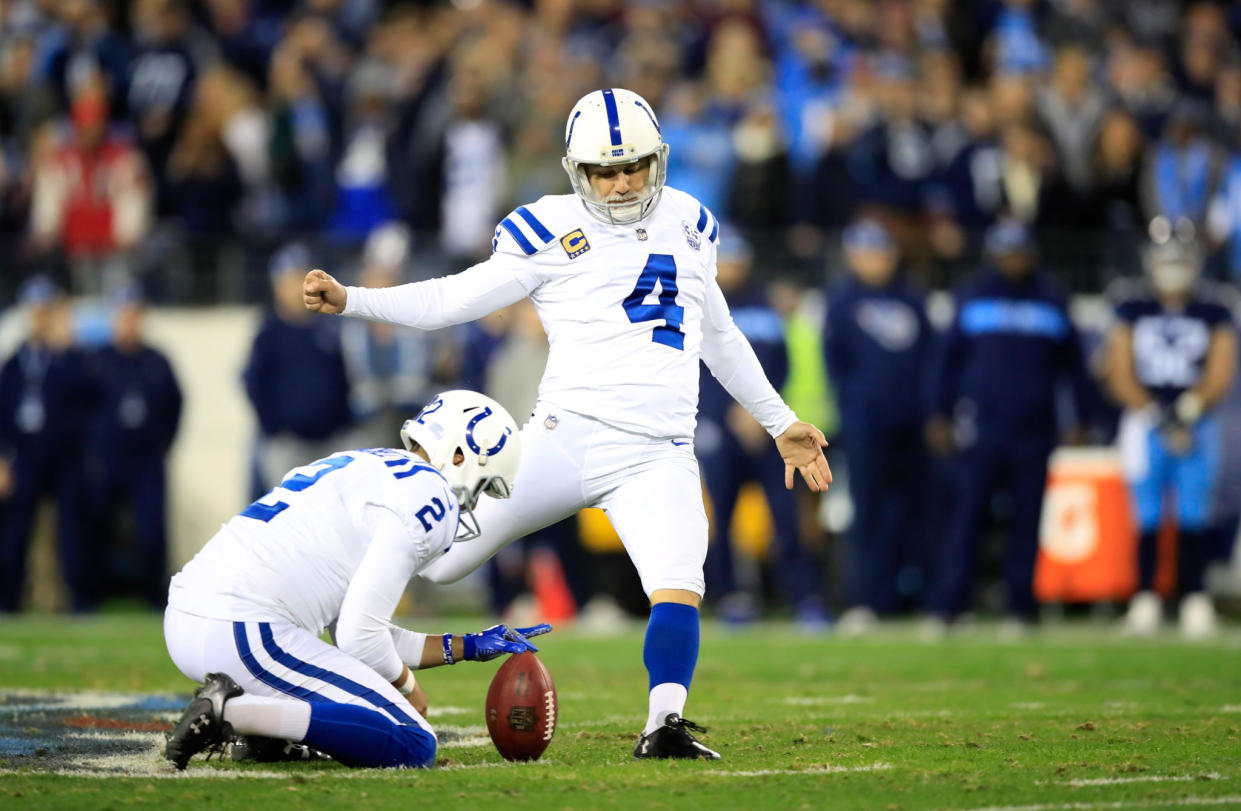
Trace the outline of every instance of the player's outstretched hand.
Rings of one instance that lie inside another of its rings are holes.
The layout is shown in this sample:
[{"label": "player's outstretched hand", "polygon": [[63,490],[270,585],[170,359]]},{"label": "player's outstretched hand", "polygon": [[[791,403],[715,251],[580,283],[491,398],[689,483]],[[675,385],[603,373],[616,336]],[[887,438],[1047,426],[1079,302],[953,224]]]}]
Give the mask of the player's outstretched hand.
[{"label": "player's outstretched hand", "polygon": [[338,314],[344,311],[347,295],[345,288],[333,277],[321,269],[315,269],[308,272],[303,282],[303,295],[305,307],[312,312],[318,312],[326,314]]},{"label": "player's outstretched hand", "polygon": [[464,634],[463,639],[463,649],[464,659],[471,661],[488,661],[504,654],[512,654],[538,650],[536,646],[525,639],[526,632],[533,632],[528,635],[537,635],[552,630],[550,625],[535,626],[531,628],[513,630],[500,623],[476,634]]},{"label": "player's outstretched hand", "polygon": [[794,482],[794,470],[799,471],[810,489],[815,492],[825,492],[832,480],[832,475],[822,449],[829,444],[821,431],[811,424],[798,421],[791,426],[775,440],[780,454],[785,464],[785,484],[787,489],[792,489]]}]

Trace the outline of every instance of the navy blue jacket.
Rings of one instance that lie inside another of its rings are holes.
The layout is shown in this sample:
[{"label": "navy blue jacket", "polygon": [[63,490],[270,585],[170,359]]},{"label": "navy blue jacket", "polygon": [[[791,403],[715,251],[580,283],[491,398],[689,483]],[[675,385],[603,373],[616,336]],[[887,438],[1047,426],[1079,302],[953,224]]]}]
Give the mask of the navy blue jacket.
[{"label": "navy blue jacket", "polygon": [[348,400],[348,384],[337,320],[316,318],[297,324],[286,322],[269,310],[253,344],[251,354],[243,375],[246,392],[256,412],[262,432],[267,435],[290,434],[299,438],[313,440],[323,439],[349,426],[352,421]]},{"label": "navy blue jacket", "polygon": [[926,315],[926,303],[924,293],[898,274],[884,287],[870,287],[851,275],[829,291],[824,346],[829,375],[838,398],[844,434],[875,438],[892,432],[920,431],[925,417],[926,380],[935,337]]},{"label": "navy blue jacket", "polygon": [[85,354],[77,348],[55,351],[36,347],[25,341],[0,369],[0,455],[10,458],[33,457],[47,459],[59,454],[79,459],[91,416],[99,398],[97,381],[92,373]]},{"label": "navy blue jacket", "polygon": [[[768,379],[778,391],[783,386],[788,374],[788,359],[782,318],[772,307],[765,294],[759,288],[745,287],[739,290],[725,293],[733,320],[751,345]],[[699,416],[726,426],[726,414],[734,400],[703,364],[701,368],[699,399]]]},{"label": "navy blue jacket", "polygon": [[966,282],[956,293],[956,313],[943,347],[932,383],[932,405],[937,413],[971,421],[980,441],[991,443],[1028,442],[1050,445],[1055,441],[1057,427],[1056,390],[1064,381],[1070,384],[1078,423],[1088,421],[1093,401],[1078,334],[1067,313],[1067,294],[1051,275],[1038,271],[1015,283],[993,269],[984,269]]},{"label": "navy blue jacket", "polygon": [[182,393],[166,356],[154,348],[143,346],[135,352],[123,352],[111,345],[98,350],[93,359],[101,389],[101,402],[92,425],[91,444],[113,467],[140,458],[162,458],[167,452],[177,431],[183,403]]}]

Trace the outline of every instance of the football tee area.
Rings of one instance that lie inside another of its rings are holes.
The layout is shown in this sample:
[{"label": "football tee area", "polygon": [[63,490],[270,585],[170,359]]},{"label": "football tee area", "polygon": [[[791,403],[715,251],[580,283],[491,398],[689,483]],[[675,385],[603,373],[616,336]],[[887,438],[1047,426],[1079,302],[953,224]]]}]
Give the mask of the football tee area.
[{"label": "football tee area", "polygon": [[[647,707],[639,625],[603,638],[564,628],[540,639],[540,656],[557,682],[561,721],[550,747],[538,763],[503,762],[487,737],[482,710],[487,687],[499,663],[467,663],[422,674],[440,741],[439,768],[427,771],[348,770],[334,763],[258,765],[197,758],[180,774],[161,757],[164,734],[193,689],[167,660],[158,616],[118,614],[85,618],[9,617],[0,623],[0,808],[438,808],[541,808],[1122,809],[1241,805],[1241,632],[1233,625],[1209,643],[1187,643],[1172,635],[1133,641],[1086,622],[1048,627],[1015,641],[985,623],[935,642],[922,641],[915,625],[894,626],[857,640],[799,634],[791,625],[761,625],[734,633],[707,623],[687,716],[711,730],[702,740],[723,754],[723,762],[633,762],[631,752]],[[477,622],[410,622],[428,631]]]}]

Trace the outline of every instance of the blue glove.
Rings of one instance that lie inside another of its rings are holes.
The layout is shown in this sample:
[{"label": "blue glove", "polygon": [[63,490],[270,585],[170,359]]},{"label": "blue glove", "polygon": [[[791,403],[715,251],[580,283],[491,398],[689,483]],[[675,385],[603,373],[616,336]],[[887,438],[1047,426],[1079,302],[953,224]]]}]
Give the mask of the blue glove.
[{"label": "blue glove", "polygon": [[542,635],[552,630],[552,626],[545,623],[531,627],[511,629],[502,624],[493,626],[475,634],[465,634],[462,638],[464,659],[470,661],[488,661],[507,653],[513,654],[539,650],[525,637]]}]

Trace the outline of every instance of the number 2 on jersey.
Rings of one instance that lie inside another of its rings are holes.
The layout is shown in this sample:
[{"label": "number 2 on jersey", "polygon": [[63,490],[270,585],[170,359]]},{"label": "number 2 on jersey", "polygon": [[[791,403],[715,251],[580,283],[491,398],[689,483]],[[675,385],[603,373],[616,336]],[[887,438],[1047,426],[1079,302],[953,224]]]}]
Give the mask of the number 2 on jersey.
[{"label": "number 2 on jersey", "polygon": [[[678,290],[676,279],[677,270],[674,256],[667,254],[650,254],[634,289],[624,300],[623,306],[631,323],[662,319],[667,323],[653,328],[652,341],[680,350],[684,349],[684,334],[681,330],[684,318],[684,308],[675,303]],[[660,285],[659,304],[645,304],[643,300],[654,291],[656,280]]]},{"label": "number 2 on jersey", "polygon": [[[276,490],[281,488],[295,492],[305,490],[331,471],[342,468],[352,462],[355,457],[349,456],[336,456],[313,463],[316,466],[323,466],[312,475],[299,473],[288,477],[265,495],[264,499],[270,497]],[[239,515],[268,523],[277,515],[289,507],[288,503],[278,500],[270,504],[265,504],[261,498],[252,503],[243,510]]]}]

